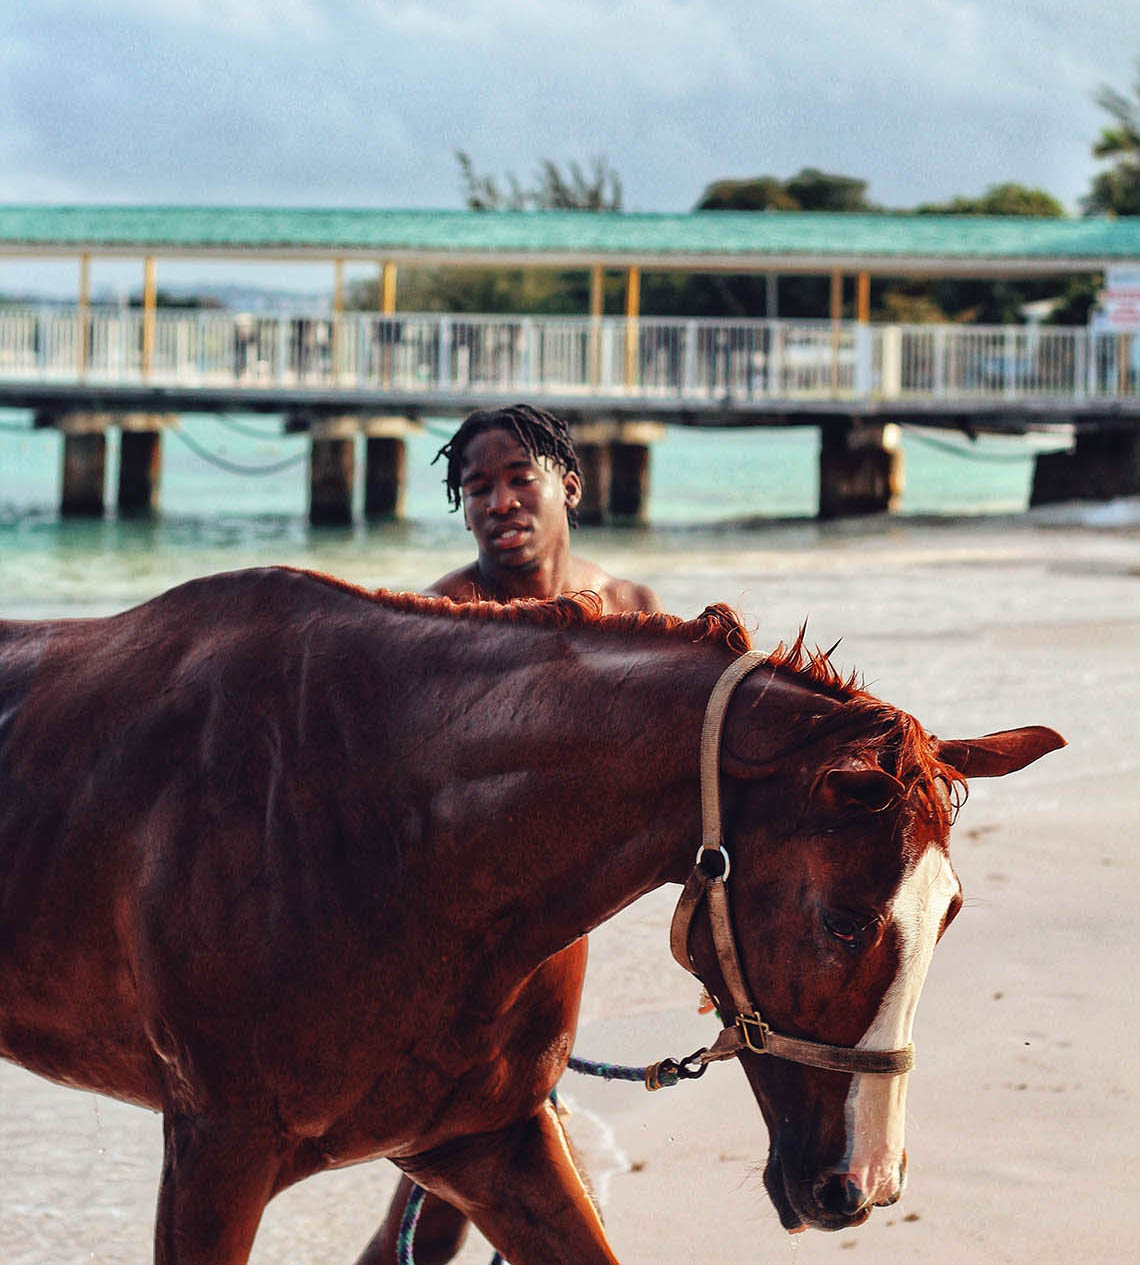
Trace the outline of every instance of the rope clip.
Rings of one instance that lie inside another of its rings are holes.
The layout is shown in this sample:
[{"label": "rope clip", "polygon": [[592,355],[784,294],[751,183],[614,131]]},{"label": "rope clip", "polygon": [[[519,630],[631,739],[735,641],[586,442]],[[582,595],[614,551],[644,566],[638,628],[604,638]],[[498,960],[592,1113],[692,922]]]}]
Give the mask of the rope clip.
[{"label": "rope clip", "polygon": [[681,1060],[667,1058],[646,1067],[645,1082],[647,1090],[652,1091],[676,1085],[681,1081],[699,1079],[707,1069],[708,1064],[703,1057],[707,1052],[707,1047],[703,1047]]}]

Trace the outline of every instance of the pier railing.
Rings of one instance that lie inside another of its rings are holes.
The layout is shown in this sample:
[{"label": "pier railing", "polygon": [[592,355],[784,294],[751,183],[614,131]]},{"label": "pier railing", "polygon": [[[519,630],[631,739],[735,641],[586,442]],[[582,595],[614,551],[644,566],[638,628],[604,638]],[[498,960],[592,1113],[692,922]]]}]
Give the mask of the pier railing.
[{"label": "pier railing", "polygon": [[473,392],[689,399],[745,406],[767,400],[1078,400],[1140,397],[1140,335],[1098,332],[1082,327],[907,325],[866,325],[850,322],[467,316],[353,313],[340,316],[268,315],[160,310],[150,318],[137,309],[0,308],[0,381],[289,388],[320,387],[422,394]]}]

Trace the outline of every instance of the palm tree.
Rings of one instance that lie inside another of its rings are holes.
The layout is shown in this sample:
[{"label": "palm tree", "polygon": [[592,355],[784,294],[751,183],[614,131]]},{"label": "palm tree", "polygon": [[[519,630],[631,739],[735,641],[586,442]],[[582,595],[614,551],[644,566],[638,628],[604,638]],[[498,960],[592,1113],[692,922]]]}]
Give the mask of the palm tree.
[{"label": "palm tree", "polygon": [[1113,123],[1103,129],[1093,148],[1093,156],[1098,159],[1113,159],[1113,166],[1095,176],[1089,195],[1082,202],[1085,214],[1140,215],[1140,55],[1135,60],[1134,100],[1106,85],[1102,86],[1096,97],[1097,103],[1112,116]]}]

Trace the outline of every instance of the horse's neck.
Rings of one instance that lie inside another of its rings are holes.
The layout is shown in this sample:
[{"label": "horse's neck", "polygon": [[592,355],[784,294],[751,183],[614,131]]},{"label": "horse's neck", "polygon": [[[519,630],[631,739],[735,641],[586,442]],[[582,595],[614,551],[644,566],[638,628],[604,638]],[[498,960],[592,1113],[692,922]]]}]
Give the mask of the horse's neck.
[{"label": "horse's neck", "polygon": [[[513,668],[511,692],[526,703],[513,714],[506,707],[486,707],[487,724],[469,758],[488,769],[477,829],[492,849],[508,839],[511,855],[500,860],[520,889],[503,895],[536,911],[516,945],[519,955],[540,961],[665,880],[682,876],[699,843],[699,744],[703,714],[711,689],[732,655],[725,646],[635,638],[619,641],[585,633],[567,638],[575,654],[535,658],[531,667]],[[525,767],[494,775],[495,750],[501,746]]]}]

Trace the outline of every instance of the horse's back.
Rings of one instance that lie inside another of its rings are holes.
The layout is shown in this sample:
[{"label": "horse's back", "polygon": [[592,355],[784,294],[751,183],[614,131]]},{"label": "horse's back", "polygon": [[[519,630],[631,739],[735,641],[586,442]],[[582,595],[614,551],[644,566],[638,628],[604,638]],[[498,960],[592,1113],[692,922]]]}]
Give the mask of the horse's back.
[{"label": "horse's back", "polygon": [[[546,714],[520,705],[537,679],[570,655],[557,636],[538,639],[527,625],[456,617],[450,603],[378,596],[311,574],[271,569],[196,580],[133,610],[103,619],[5,626],[0,640],[0,1053],[54,1078],[155,1105],[171,1094],[198,1096],[178,1106],[195,1113],[203,1100],[252,1102],[257,1084],[271,1085],[274,1108],[301,1130],[340,1116],[416,1038],[408,991],[421,988],[421,1006],[471,1006],[470,988],[494,983],[487,970],[475,980],[449,965],[483,949],[484,905],[494,897],[498,865],[469,841],[472,828],[511,812],[525,780],[498,776],[502,759],[533,740],[552,743]],[[459,884],[454,864],[464,859],[472,875]]]},{"label": "horse's back", "polygon": [[[305,832],[328,835],[327,814],[293,787],[320,784],[320,767],[336,755],[335,708],[327,696],[351,688],[313,647],[322,626],[350,619],[362,598],[298,572],[267,570],[197,580],[120,615],[96,619],[0,623],[0,1052],[46,1075],[143,1101],[156,1098],[153,1017],[169,1005],[171,979],[205,934],[228,935],[232,950],[216,969],[224,975],[243,950],[263,952],[286,887],[298,903],[320,903],[296,873],[276,875],[272,847],[307,847]],[[199,970],[204,989],[220,983]]]}]

